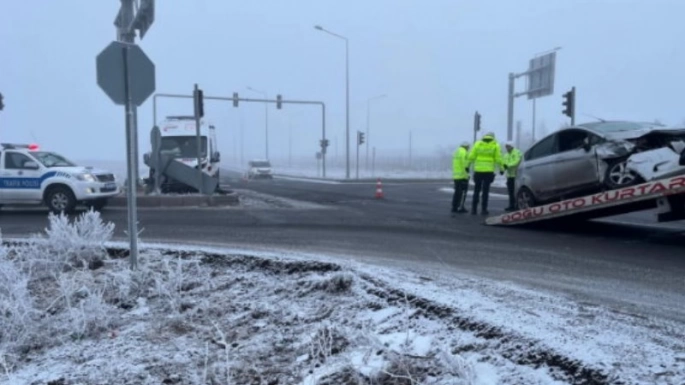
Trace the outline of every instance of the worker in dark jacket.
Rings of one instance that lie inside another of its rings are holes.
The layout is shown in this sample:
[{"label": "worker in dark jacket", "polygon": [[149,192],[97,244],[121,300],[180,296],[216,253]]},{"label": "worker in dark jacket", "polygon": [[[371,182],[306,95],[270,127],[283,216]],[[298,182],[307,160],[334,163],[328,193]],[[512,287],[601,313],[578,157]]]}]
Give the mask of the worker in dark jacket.
[{"label": "worker in dark jacket", "polygon": [[481,214],[485,215],[489,214],[488,209],[489,194],[490,186],[495,178],[495,168],[499,169],[501,175],[505,172],[503,170],[501,148],[499,144],[495,139],[494,132],[488,132],[483,138],[475,143],[468,157],[469,164],[474,163],[474,182],[475,184],[473,197],[471,214],[476,215],[481,192],[482,190],[482,207]]}]

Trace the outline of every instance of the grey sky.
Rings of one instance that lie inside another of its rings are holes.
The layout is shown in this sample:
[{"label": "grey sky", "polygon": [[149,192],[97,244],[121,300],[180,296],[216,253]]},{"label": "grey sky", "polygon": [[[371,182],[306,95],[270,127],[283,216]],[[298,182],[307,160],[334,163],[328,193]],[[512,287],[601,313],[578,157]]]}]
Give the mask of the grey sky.
[{"label": "grey sky", "polygon": [[[389,97],[372,103],[372,140],[379,151],[405,148],[409,130],[413,130],[415,147],[426,151],[471,138],[472,116],[476,109],[483,115],[483,125],[505,139],[507,73],[525,71],[529,59],[536,53],[559,46],[555,94],[537,101],[538,120],[553,129],[566,121],[561,112],[561,94],[576,85],[578,121],[588,120],[584,113],[607,118],[652,120],[657,118],[668,124],[683,124],[685,52],[683,48],[685,0],[470,0],[284,1],[158,0],[156,22],[140,44],[157,66],[157,92],[190,93],[195,82],[209,95],[230,95],[234,92],[257,97],[245,89],[247,85],[289,98],[323,100],[329,108],[329,137],[343,144],[345,121],[344,42],[313,29],[316,23],[350,38],[351,132],[365,128],[367,98],[384,93]],[[3,1],[0,16],[0,90],[5,96],[6,109],[0,113],[0,140],[16,142],[34,141],[76,159],[124,159],[123,108],[114,105],[96,85],[95,56],[116,36],[112,22],[120,4],[117,0],[29,1]],[[227,104],[207,103],[207,116],[218,125],[223,154],[231,157],[242,113],[245,124],[246,155],[263,156],[263,105],[243,104],[237,109]],[[270,109],[272,157],[287,155],[288,125],[293,126],[295,152],[312,155],[317,149],[320,126],[318,109],[288,106],[282,110]],[[151,97],[139,110],[140,152],[147,151],[152,109]],[[160,114],[186,114],[192,111],[190,102],[162,101]],[[515,118],[530,128],[531,102],[518,97]],[[516,90],[523,90],[525,79],[519,79]]]}]

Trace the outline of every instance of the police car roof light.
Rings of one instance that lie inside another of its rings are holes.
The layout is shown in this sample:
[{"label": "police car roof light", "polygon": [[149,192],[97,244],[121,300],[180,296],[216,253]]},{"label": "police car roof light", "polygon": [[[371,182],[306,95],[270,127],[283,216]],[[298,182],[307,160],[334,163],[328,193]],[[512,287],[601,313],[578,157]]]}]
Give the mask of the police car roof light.
[{"label": "police car roof light", "polygon": [[29,148],[29,145],[25,144],[20,144],[4,143],[0,143],[0,146],[4,149],[20,149]]},{"label": "police car roof light", "polygon": [[28,147],[29,150],[32,151],[37,151],[39,148],[40,147],[36,144],[29,144]]}]

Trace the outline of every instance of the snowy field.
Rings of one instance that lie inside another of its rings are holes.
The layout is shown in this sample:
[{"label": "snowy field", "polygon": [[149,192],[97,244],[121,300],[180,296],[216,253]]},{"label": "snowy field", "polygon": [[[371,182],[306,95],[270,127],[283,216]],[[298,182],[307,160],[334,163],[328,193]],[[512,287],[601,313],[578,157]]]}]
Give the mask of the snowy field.
[{"label": "snowy field", "polygon": [[114,225],[102,223],[98,214],[90,212],[70,223],[63,217],[50,216],[50,226],[30,242],[3,244],[0,256],[0,384],[65,385],[88,384],[258,384],[332,385],[497,384],[683,384],[685,373],[682,325],[637,318],[591,305],[527,290],[510,285],[464,277],[446,267],[417,273],[404,269],[390,269],[332,257],[162,245],[142,245],[138,269],[130,270],[123,243],[110,242]]}]

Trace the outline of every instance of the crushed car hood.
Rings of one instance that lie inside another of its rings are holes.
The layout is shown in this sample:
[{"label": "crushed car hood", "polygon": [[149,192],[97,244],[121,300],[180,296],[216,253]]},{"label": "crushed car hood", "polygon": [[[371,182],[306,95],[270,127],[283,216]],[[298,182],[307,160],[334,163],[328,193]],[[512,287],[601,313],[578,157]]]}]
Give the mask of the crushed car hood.
[{"label": "crushed car hood", "polygon": [[685,128],[676,127],[672,128],[661,127],[657,129],[651,128],[647,128],[639,130],[619,131],[607,133],[606,132],[605,137],[609,140],[619,140],[636,139],[640,138],[644,136],[657,134],[670,135],[685,135]]}]

